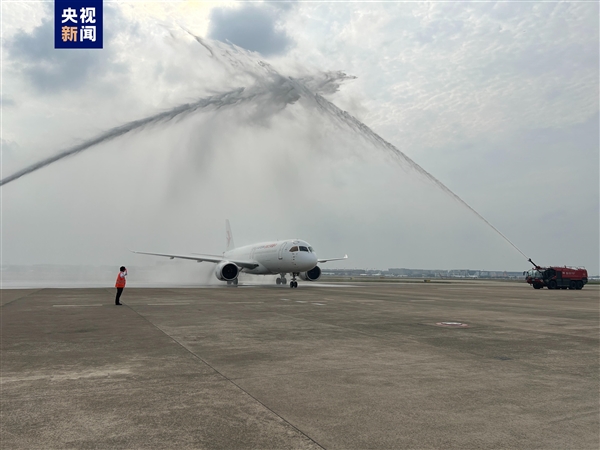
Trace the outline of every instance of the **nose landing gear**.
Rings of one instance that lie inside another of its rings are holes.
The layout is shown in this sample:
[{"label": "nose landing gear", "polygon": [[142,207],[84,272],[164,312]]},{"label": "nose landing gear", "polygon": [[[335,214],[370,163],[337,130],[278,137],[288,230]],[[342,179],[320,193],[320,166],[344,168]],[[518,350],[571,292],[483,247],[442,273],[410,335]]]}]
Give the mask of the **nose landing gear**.
[{"label": "nose landing gear", "polygon": [[298,282],[297,284],[296,277],[297,273],[292,273],[292,281],[290,283],[290,288],[297,288],[298,286]]},{"label": "nose landing gear", "polygon": [[[297,288],[298,284],[296,280],[296,276],[300,274],[298,273],[292,273],[292,280],[289,284],[290,288]],[[276,278],[276,284],[279,285],[283,285],[287,284],[287,280],[285,276],[285,274],[281,274],[281,277]]]}]

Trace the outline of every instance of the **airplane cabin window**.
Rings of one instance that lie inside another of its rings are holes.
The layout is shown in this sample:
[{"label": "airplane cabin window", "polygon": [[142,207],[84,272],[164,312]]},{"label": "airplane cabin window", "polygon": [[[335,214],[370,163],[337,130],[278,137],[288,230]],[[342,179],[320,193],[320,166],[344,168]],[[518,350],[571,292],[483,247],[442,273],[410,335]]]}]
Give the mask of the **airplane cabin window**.
[{"label": "airplane cabin window", "polygon": [[292,252],[296,252],[298,251],[298,247],[296,246],[293,247],[288,251]]},{"label": "airplane cabin window", "polygon": [[300,246],[299,249],[300,247],[300,251],[307,252],[308,252],[308,248],[304,246]]}]

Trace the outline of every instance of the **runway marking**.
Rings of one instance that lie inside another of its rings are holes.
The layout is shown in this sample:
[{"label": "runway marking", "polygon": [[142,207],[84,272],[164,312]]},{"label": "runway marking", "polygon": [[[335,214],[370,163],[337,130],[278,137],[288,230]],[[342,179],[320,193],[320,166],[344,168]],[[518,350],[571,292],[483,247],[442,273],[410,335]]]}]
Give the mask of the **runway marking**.
[{"label": "runway marking", "polygon": [[63,305],[53,305],[53,307],[100,307],[104,305],[100,304],[84,305],[65,304]]},{"label": "runway marking", "polygon": [[322,306],[327,305],[322,303],[313,302],[314,305],[317,305]]},{"label": "runway marking", "polygon": [[146,304],[149,306],[164,306],[169,305],[167,306],[180,305],[188,305],[191,303],[159,303],[157,304]]},{"label": "runway marking", "polygon": [[459,322],[440,322],[436,323],[437,326],[455,328],[468,328],[469,326],[468,324]]},{"label": "runway marking", "polygon": [[295,301],[298,303],[308,303],[305,301]]},{"label": "runway marking", "polygon": [[283,298],[280,300],[286,301],[290,301],[290,299],[284,298]]}]

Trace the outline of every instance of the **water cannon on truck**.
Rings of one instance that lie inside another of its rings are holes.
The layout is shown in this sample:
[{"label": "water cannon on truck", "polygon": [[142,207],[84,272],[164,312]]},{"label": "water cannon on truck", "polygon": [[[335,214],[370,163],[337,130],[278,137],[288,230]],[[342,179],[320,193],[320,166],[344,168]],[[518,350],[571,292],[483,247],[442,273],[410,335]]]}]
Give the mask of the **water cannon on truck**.
[{"label": "water cannon on truck", "polygon": [[539,289],[546,287],[549,289],[572,289],[580,290],[588,281],[588,274],[586,269],[582,267],[569,267],[565,266],[561,267],[556,266],[548,267],[541,267],[536,264],[530,259],[528,261],[535,267],[523,273],[526,277],[526,282],[530,284],[535,289]]}]

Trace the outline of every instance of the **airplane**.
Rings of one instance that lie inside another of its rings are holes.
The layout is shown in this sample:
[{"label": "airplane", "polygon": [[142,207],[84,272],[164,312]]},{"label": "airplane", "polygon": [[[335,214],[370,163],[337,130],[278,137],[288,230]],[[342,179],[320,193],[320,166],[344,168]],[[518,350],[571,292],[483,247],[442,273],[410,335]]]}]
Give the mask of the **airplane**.
[{"label": "airplane", "polygon": [[199,262],[208,262],[216,264],[215,273],[216,278],[221,281],[226,281],[228,285],[237,285],[239,273],[245,273],[259,275],[280,275],[276,280],[277,285],[287,285],[286,275],[291,274],[290,288],[298,288],[297,277],[305,281],[317,281],[321,275],[321,270],[317,264],[332,261],[348,259],[347,254],[342,258],[336,258],[318,259],[314,250],[306,241],[299,239],[291,239],[280,241],[263,242],[235,248],[229,220],[226,220],[226,250],[222,256],[198,254],[183,255],[132,251],[133,253],[165,257],[192,260]]}]

